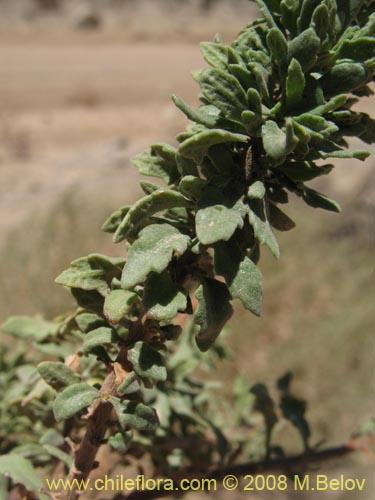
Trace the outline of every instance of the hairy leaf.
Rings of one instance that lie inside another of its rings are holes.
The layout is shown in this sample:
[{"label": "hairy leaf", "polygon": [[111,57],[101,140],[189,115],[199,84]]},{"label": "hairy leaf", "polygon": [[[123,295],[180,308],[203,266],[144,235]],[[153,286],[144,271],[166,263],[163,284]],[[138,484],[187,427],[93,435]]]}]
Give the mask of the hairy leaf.
[{"label": "hairy leaf", "polygon": [[49,496],[41,493],[41,490],[44,486],[43,482],[37,472],[34,468],[31,461],[23,457],[16,454],[7,454],[0,457],[0,475],[4,475],[11,478],[16,485],[18,483],[24,485],[27,490],[36,494],[40,500],[48,500]]},{"label": "hairy leaf", "polygon": [[288,44],[288,58],[290,62],[294,58],[299,62],[301,66],[303,71],[307,71],[313,66],[317,59],[317,56],[320,45],[320,40],[313,28],[308,28],[301,33],[295,38],[291,40]]},{"label": "hairy leaf", "polygon": [[233,133],[222,129],[211,129],[202,131],[188,138],[180,145],[179,150],[182,155],[195,160],[198,164],[201,163],[204,157],[207,153],[210,147],[217,144],[235,142],[247,142],[248,138],[246,135]]},{"label": "hairy leaf", "polygon": [[80,376],[76,373],[74,373],[72,369],[63,363],[61,362],[44,361],[38,364],[38,371],[41,376],[45,381],[45,382],[57,391],[59,391],[69,386],[80,382],[81,380]]},{"label": "hairy leaf", "polygon": [[166,144],[159,144],[151,146],[151,148],[139,154],[132,158],[132,162],[138,169],[140,173],[149,176],[161,178],[168,184],[170,184],[176,180],[179,176],[176,163],[176,149]]},{"label": "hairy leaf", "polygon": [[169,209],[179,207],[188,207],[190,203],[183,195],[175,191],[166,189],[161,189],[142,198],[134,204],[127,214],[118,228],[114,236],[114,242],[117,243],[121,241],[130,235],[134,235],[137,231],[144,223],[147,218],[159,212]]},{"label": "hairy leaf", "polygon": [[2,330],[7,333],[23,339],[28,339],[41,342],[56,334],[60,324],[46,321],[41,318],[24,316],[12,316],[6,320],[6,321],[1,327]]},{"label": "hairy leaf", "polygon": [[145,286],[143,302],[147,312],[147,316],[154,319],[167,321],[175,317],[177,313],[185,311],[188,305],[186,293],[182,288],[174,284],[168,272],[164,272],[160,274],[154,273],[150,274],[146,282]]},{"label": "hairy leaf", "polygon": [[108,257],[100,254],[90,254],[89,256],[80,258],[71,263],[71,267],[61,273],[56,279],[56,283],[72,288],[76,288],[88,291],[94,290],[105,296],[109,291],[109,285],[114,277],[120,277],[124,260],[121,258]]},{"label": "hairy leaf", "polygon": [[123,270],[122,279],[122,284],[123,288],[133,288],[137,283],[142,283],[151,272],[160,273],[166,269],[174,255],[178,256],[183,254],[187,249],[190,239],[187,235],[183,235],[175,228],[168,224],[153,224],[143,229],[140,233],[138,239],[134,242],[129,251],[128,258]]},{"label": "hairy leaf", "polygon": [[200,46],[202,54],[204,58],[212,67],[224,70],[227,68],[228,60],[228,48],[221,43],[207,42],[201,42]]},{"label": "hairy leaf", "polygon": [[215,246],[215,266],[216,272],[224,277],[232,297],[240,299],[244,307],[258,316],[261,314],[262,294],[262,274],[254,262],[246,256],[244,256],[234,244],[226,243],[220,243]]},{"label": "hairy leaf", "polygon": [[110,345],[120,340],[118,336],[115,331],[111,328],[107,327],[101,327],[87,333],[84,338],[83,345],[83,353],[89,353],[96,348],[100,346]]},{"label": "hairy leaf", "polygon": [[251,203],[251,207],[249,211],[249,221],[253,228],[255,236],[260,243],[266,245],[270,250],[275,257],[279,258],[280,253],[278,244],[274,234],[273,233],[267,217],[265,203],[262,199],[262,201],[253,200]]},{"label": "hairy leaf", "polygon": [[241,114],[246,108],[246,97],[245,92],[236,78],[226,72],[219,69],[210,69],[202,71],[199,77],[199,81],[203,95],[207,101],[214,105],[223,113],[225,117],[236,120],[240,119]]},{"label": "hairy leaf", "polygon": [[276,122],[272,120],[268,120],[262,127],[262,135],[263,145],[266,152],[272,159],[278,160],[284,157],[293,151],[298,141],[294,133],[291,122],[287,122],[285,133],[282,129],[280,129]]},{"label": "hairy leaf", "polygon": [[330,211],[337,212],[341,211],[340,207],[336,202],[316,191],[305,186],[303,193],[303,198],[306,203],[311,206],[315,208],[321,208]]},{"label": "hairy leaf", "polygon": [[246,214],[246,209],[242,202],[240,201],[231,208],[229,208],[223,205],[214,205],[198,210],[196,217],[196,230],[198,238],[202,244],[207,245],[214,243],[221,240],[227,241],[237,229],[243,227],[244,221],[243,219]]},{"label": "hairy leaf", "polygon": [[164,361],[162,357],[158,351],[144,342],[140,341],[135,344],[133,348],[128,351],[128,359],[133,365],[134,371],[142,378],[150,379],[155,382],[161,381],[165,381],[167,377],[167,373]]},{"label": "hairy leaf", "polygon": [[223,328],[234,312],[230,302],[231,297],[226,285],[216,280],[206,278],[196,292],[196,297],[199,302],[194,318],[194,322],[201,327],[196,337],[196,341],[198,346],[201,351],[207,351],[213,344]]},{"label": "hairy leaf", "polygon": [[99,391],[85,383],[78,383],[68,387],[58,394],[53,404],[53,410],[55,417],[58,422],[71,417],[90,405],[94,400],[101,396],[100,395]]},{"label": "hairy leaf", "polygon": [[128,400],[122,401],[114,397],[110,397],[109,399],[115,410],[121,426],[125,428],[130,427],[140,431],[155,431],[159,424],[158,417],[154,409],[141,402]]},{"label": "hairy leaf", "polygon": [[297,60],[293,58],[290,63],[288,68],[288,72],[286,82],[286,96],[287,100],[286,104],[288,109],[293,108],[301,102],[305,85],[305,78],[301,66]]},{"label": "hairy leaf", "polygon": [[139,298],[137,294],[124,290],[112,290],[109,295],[105,298],[104,307],[104,315],[110,322],[114,324],[119,323],[124,316],[131,310],[135,303]]}]

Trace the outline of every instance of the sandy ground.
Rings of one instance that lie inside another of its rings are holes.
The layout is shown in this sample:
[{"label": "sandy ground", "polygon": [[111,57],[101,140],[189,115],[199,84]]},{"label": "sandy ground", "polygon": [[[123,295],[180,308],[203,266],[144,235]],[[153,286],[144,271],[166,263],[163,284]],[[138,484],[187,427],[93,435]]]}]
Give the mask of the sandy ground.
[{"label": "sandy ground", "polygon": [[101,182],[120,173],[127,184],[133,182],[135,170],[129,169],[124,177],[122,167],[126,167],[130,156],[153,142],[170,140],[184,123],[184,119],[169,100],[173,91],[193,101],[196,92],[190,74],[191,68],[201,66],[201,57],[197,45],[108,42],[102,45],[94,38],[84,39],[80,42],[67,43],[57,40],[51,42],[8,40],[0,46],[0,100],[2,104],[0,116],[0,233],[4,237],[6,231],[15,226],[35,206],[47,203],[61,191],[83,183]]},{"label": "sandy ground", "polygon": [[[175,134],[187,122],[171,102],[170,97],[174,92],[192,103],[196,102],[197,87],[190,75],[192,69],[204,65],[196,43],[170,42],[134,42],[91,34],[74,35],[66,37],[39,34],[36,36],[0,36],[0,204],[0,239],[4,239],[9,229],[15,228],[34,207],[45,206],[60,192],[78,186],[100,183],[110,190],[121,181],[132,191],[135,185],[136,171],[128,168],[130,156],[153,142],[172,141]],[[340,170],[332,182],[337,189],[353,193],[369,169],[361,164],[353,170],[348,162],[343,162]],[[367,111],[369,102],[361,104]]]}]

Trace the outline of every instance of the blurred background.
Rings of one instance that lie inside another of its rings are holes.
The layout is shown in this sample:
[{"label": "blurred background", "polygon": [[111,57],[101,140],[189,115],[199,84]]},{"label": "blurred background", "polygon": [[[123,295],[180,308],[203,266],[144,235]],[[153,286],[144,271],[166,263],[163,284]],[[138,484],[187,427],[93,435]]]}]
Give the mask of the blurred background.
[{"label": "blurred background", "polygon": [[[69,296],[53,279],[74,259],[93,251],[121,255],[124,249],[111,243],[111,238],[99,230],[108,215],[120,206],[134,201],[140,194],[137,170],[131,166],[129,158],[153,142],[175,142],[174,136],[186,125],[186,120],[172,104],[170,97],[174,92],[192,104],[197,104],[198,87],[189,74],[204,64],[197,41],[211,40],[218,31],[228,43],[256,13],[255,5],[243,0],[0,0],[0,321],[12,314],[42,314],[50,318],[74,306]],[[314,187],[340,202],[342,208],[341,215],[305,208],[300,200],[293,200],[288,212],[298,225],[291,234],[279,234],[282,256],[277,263],[264,251],[261,265],[265,278],[264,310],[262,319],[253,318],[238,307],[227,342],[233,354],[232,360],[224,361],[219,369],[224,393],[232,393],[234,376],[240,375],[250,384],[265,382],[273,389],[276,379],[290,369],[295,375],[294,390],[309,400],[308,415],[313,427],[315,441],[325,439],[330,446],[345,441],[360,424],[374,415],[374,263],[374,159],[370,157],[365,163],[351,160],[339,161],[333,174],[316,182]],[[370,465],[367,458],[360,455],[332,465],[331,475],[344,474],[368,479],[367,493],[350,493],[351,498],[372,499]],[[358,109],[374,112],[375,103],[373,98],[359,102]],[[320,496],[347,498],[349,493],[331,492]],[[296,436],[280,436],[287,443]]]}]

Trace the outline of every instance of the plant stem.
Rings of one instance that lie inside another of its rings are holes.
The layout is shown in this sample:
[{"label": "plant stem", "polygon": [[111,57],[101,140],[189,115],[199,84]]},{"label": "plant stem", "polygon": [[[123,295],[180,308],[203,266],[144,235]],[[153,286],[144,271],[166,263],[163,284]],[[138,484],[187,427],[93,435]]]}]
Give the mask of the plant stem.
[{"label": "plant stem", "polygon": [[[87,425],[85,434],[80,445],[75,454],[74,463],[69,471],[68,480],[73,488],[63,493],[63,500],[76,500],[79,496],[79,485],[87,479],[93,467],[97,453],[102,443],[110,421],[113,407],[111,403],[105,400],[99,400],[96,406],[91,412],[87,420]],[[115,393],[115,372],[112,370],[107,376],[101,389],[101,393],[106,395]]]}]

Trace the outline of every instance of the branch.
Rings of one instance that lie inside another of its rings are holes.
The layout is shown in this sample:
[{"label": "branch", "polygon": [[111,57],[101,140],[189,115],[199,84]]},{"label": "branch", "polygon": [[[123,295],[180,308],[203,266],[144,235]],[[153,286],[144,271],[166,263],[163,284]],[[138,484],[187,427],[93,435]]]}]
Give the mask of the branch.
[{"label": "branch", "polygon": [[[189,469],[183,477],[185,479],[212,479],[221,480],[227,475],[233,475],[239,478],[247,474],[259,474],[276,470],[289,471],[297,467],[301,468],[316,463],[337,458],[343,457],[358,449],[355,439],[348,443],[337,447],[328,448],[323,450],[271,460],[258,462],[246,462],[213,469],[206,474],[194,474]],[[160,490],[152,490],[134,491],[125,495],[120,493],[113,498],[113,500],[152,500],[160,498],[164,498],[176,495],[176,491],[160,489]],[[182,493],[188,493],[188,489]],[[178,487],[178,483],[176,483],[176,488]]]}]

